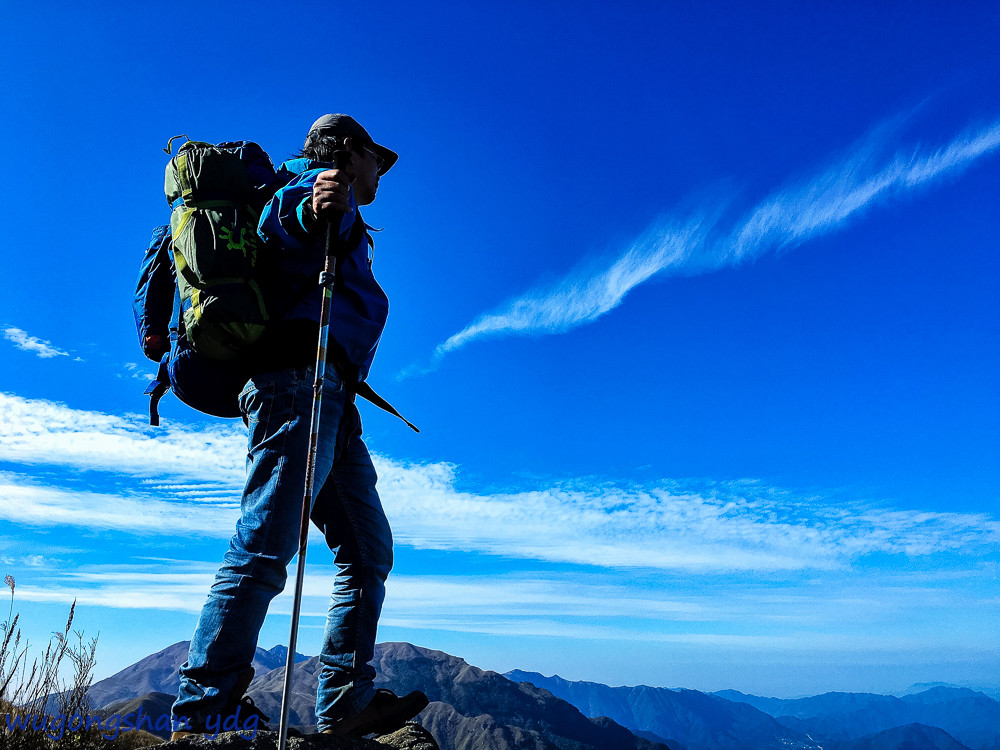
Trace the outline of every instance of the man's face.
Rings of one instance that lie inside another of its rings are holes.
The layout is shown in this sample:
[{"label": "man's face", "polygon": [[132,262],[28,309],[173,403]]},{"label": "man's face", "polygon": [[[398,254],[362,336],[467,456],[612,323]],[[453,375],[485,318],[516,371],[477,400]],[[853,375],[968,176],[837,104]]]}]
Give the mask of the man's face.
[{"label": "man's face", "polygon": [[379,179],[379,159],[375,153],[366,147],[360,145],[351,151],[353,165],[356,176],[353,185],[355,199],[359,205],[369,205],[375,200]]}]

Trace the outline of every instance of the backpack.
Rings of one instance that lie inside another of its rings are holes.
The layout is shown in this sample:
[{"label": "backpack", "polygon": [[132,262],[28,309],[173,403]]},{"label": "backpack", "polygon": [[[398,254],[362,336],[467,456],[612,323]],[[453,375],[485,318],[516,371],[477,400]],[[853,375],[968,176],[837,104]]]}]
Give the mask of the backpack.
[{"label": "backpack", "polygon": [[269,318],[257,280],[264,260],[258,254],[259,241],[257,230],[260,212],[277,188],[275,171],[271,160],[258,144],[246,141],[212,144],[190,140],[181,146],[166,168],[164,191],[172,210],[170,222],[177,287],[180,295],[181,315],[188,342],[195,351],[215,360],[236,360],[263,335]]},{"label": "backpack", "polygon": [[[160,361],[157,375],[144,392],[150,396],[150,425],[159,424],[158,401],[169,389],[183,402],[214,417],[239,418],[238,396],[248,379],[248,366],[240,357],[263,335],[269,318],[257,281],[267,270],[256,229],[261,210],[282,183],[269,157],[257,143],[244,141],[213,144],[189,140],[180,147],[165,169],[164,190],[171,212],[171,224],[155,228],[143,259],[133,303],[138,340],[148,358]],[[173,138],[164,151],[169,155]]]},{"label": "backpack", "polygon": [[[155,228],[143,261],[133,305],[139,342],[148,358],[159,361],[157,373],[144,392],[149,398],[150,425],[159,425],[158,401],[171,389],[182,402],[201,412],[220,417],[233,418],[241,416],[237,398],[249,376],[246,365],[239,360],[218,360],[205,356],[194,349],[186,333],[181,315],[180,295],[176,285],[170,227],[163,226]],[[152,338],[162,343],[159,349],[150,349],[147,342]]]},{"label": "backpack", "polygon": [[[170,226],[156,227],[145,252],[132,307],[140,344],[148,358],[159,361],[158,373],[143,392],[150,397],[150,425],[159,425],[158,401],[171,389],[182,402],[206,414],[227,418],[242,417],[238,399],[249,378],[250,366],[242,357],[263,334],[270,319],[257,281],[269,270],[266,256],[258,251],[260,243],[257,228],[261,210],[290,176],[276,172],[269,157],[257,143],[244,141],[213,144],[188,140],[166,167],[164,190],[172,210]],[[403,421],[414,430],[420,431],[363,381],[354,392]],[[150,340],[163,343],[151,349]],[[164,151],[169,155],[173,137]]]}]

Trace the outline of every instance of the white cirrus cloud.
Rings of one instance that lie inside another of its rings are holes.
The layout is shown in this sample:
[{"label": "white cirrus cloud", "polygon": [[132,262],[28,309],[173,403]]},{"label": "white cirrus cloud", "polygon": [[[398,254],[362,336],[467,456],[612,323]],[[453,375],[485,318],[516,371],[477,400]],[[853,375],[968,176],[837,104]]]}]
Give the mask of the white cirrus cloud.
[{"label": "white cirrus cloud", "polygon": [[[916,586],[910,580],[886,583],[876,571],[845,581],[837,574],[804,586],[796,582],[747,585],[746,581],[719,579],[707,590],[704,581],[678,577],[669,582],[654,578],[639,585],[617,573],[582,577],[575,572],[485,574],[481,575],[390,575],[381,625],[408,629],[571,638],[716,644],[809,649],[821,642],[838,649],[927,647],[927,615],[933,611],[947,617],[956,610],[981,612],[977,622],[965,622],[949,631],[950,646],[978,649],[994,626],[993,603],[980,595],[970,604],[968,591]],[[120,609],[156,610],[198,613],[212,581],[216,563],[167,559],[59,570],[19,586],[18,593],[25,601],[62,603],[77,599],[79,604]],[[331,561],[317,556],[311,563],[304,581],[302,611],[303,627],[322,627],[326,617],[333,571]],[[269,608],[274,617],[288,616],[293,602],[289,586]],[[901,620],[913,623],[902,637],[899,630]]]},{"label": "white cirrus cloud", "polygon": [[112,415],[96,411],[77,409],[55,402],[37,399],[29,400],[13,394],[0,392],[0,460],[28,464],[46,464],[114,472],[131,476],[164,477],[184,477],[201,481],[239,486],[243,484],[246,437],[242,425],[190,426],[176,423],[152,428],[138,415]]},{"label": "white cirrus cloud", "polygon": [[942,147],[931,149],[917,147],[885,157],[888,127],[878,128],[854,147],[853,151],[809,179],[786,186],[765,199],[728,230],[718,222],[728,199],[703,208],[698,217],[662,219],[624,250],[607,268],[575,270],[554,284],[525,293],[480,316],[436,347],[430,367],[410,366],[399,377],[430,372],[445,355],[477,339],[497,336],[550,334],[561,333],[593,321],[616,308],[633,288],[655,277],[671,273],[700,274],[755,258],[767,252],[785,250],[843,226],[848,220],[893,197],[903,196],[947,175],[955,175],[1000,148],[1000,121],[961,134]]},{"label": "white cirrus cloud", "polygon": [[231,537],[239,514],[238,496],[211,503],[194,503],[182,500],[168,500],[128,493],[112,494],[39,485],[15,474],[0,472],[0,519],[24,526],[72,527],[106,531],[128,532],[141,535]]},{"label": "white cirrus cloud", "polygon": [[646,233],[608,267],[591,274],[583,271],[575,273],[550,288],[533,292],[513,300],[496,312],[485,314],[437,347],[435,356],[439,358],[475,339],[490,336],[526,333],[559,333],[595,320],[618,306],[630,290],[667,268],[684,264],[704,241],[707,219],[696,219],[682,225],[655,228]]},{"label": "white cirrus cloud", "polygon": [[666,481],[652,487],[554,487],[511,493],[482,494],[457,488],[457,471],[448,464],[402,464],[383,457],[379,461],[380,488],[398,540],[418,548],[488,552],[495,555],[605,567],[644,568],[699,571],[837,569],[867,554],[884,553],[918,556],[946,552],[986,555],[1000,547],[1000,522],[986,514],[938,513],[883,508],[861,503],[845,506],[763,488],[751,482],[714,485],[693,492]]},{"label": "white cirrus cloud", "polygon": [[129,362],[122,365],[122,371],[116,375],[120,378],[128,378],[140,380],[150,381],[154,379],[155,375],[154,373],[143,369],[143,366],[133,362]]},{"label": "white cirrus cloud", "polygon": [[65,603],[75,600],[79,606],[108,607],[118,609],[160,610],[193,613],[200,611],[214,577],[213,572],[189,573],[163,573],[136,571],[68,571],[41,582],[34,582],[18,587],[17,596],[26,601],[41,603]]},{"label": "white cirrus cloud", "polygon": [[879,160],[881,131],[877,131],[859,144],[854,153],[806,181],[780,190],[759,204],[717,249],[713,260],[716,265],[726,265],[757,256],[766,251],[787,249],[841,226],[852,217],[885,200],[912,191],[938,178],[956,174],[1000,147],[1000,120],[977,131],[963,133],[943,147],[932,150],[913,148],[907,153],[897,153],[886,162]]},{"label": "white cirrus cloud", "polygon": [[[948,552],[972,557],[993,554],[1000,545],[1000,522],[986,514],[916,511],[860,502],[842,503],[776,490],[751,481],[681,485],[666,479],[651,486],[599,483],[556,484],[511,492],[486,492],[461,487],[457,468],[447,463],[406,463],[376,454],[380,493],[398,542],[415,548],[483,553],[498,556],[608,568],[679,570],[695,572],[838,569],[874,552],[918,557]],[[0,393],[0,460],[77,469],[95,469],[141,480],[138,484],[115,492],[82,492],[9,473],[0,475],[0,518],[27,525],[111,528],[138,534],[230,536],[237,516],[245,450],[243,431],[229,426],[176,426],[152,432],[138,417],[120,417]]]},{"label": "white cirrus cloud", "polygon": [[31,335],[22,329],[12,326],[8,326],[3,329],[4,338],[11,342],[19,349],[36,354],[39,358],[51,358],[63,356],[69,356],[69,352],[59,349],[50,342]]}]

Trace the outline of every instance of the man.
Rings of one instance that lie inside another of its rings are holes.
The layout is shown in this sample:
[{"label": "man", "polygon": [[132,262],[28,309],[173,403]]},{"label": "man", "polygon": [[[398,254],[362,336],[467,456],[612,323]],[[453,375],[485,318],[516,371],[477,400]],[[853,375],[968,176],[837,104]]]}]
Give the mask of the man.
[{"label": "man", "polygon": [[[254,676],[251,663],[270,600],[285,587],[287,566],[297,551],[307,459],[322,289],[316,284],[324,264],[326,228],[330,223],[339,266],[332,308],[311,518],[334,553],[336,573],[321,651],[316,711],[319,731],[357,735],[393,730],[427,706],[427,698],[419,691],[402,697],[373,687],[375,671],[371,664],[385,581],[392,565],[392,536],[376,490],[376,474],[364,443],[354,393],[367,374],[387,317],[388,301],[371,272],[370,235],[357,207],[374,202],[380,178],[396,162],[397,154],[375,143],[365,129],[352,118],[341,114],[323,116],[311,126],[300,158],[285,163],[278,173],[288,180],[264,209],[259,226],[263,253],[275,263],[261,284],[269,309],[289,311],[274,323],[252,357],[256,371],[240,395],[240,407],[249,431],[247,477],[238,525],[202,612],[181,675],[180,693],[172,709],[175,722],[188,721],[175,737],[216,726],[239,709],[242,723],[248,716],[263,716],[243,694]],[[337,152],[346,155],[342,168],[330,168]]]}]

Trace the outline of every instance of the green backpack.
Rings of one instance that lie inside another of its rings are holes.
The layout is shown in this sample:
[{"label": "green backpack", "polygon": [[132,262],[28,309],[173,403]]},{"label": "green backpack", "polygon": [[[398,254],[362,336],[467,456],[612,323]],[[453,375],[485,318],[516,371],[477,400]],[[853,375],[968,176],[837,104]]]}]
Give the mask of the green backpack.
[{"label": "green backpack", "polygon": [[217,145],[189,140],[181,146],[166,168],[164,190],[172,211],[170,223],[177,284],[180,296],[183,329],[194,350],[211,359],[232,360],[240,358],[264,333],[269,317],[257,279],[261,278],[263,261],[257,229],[260,212],[277,188],[274,166],[262,148],[254,142],[230,142]]}]

